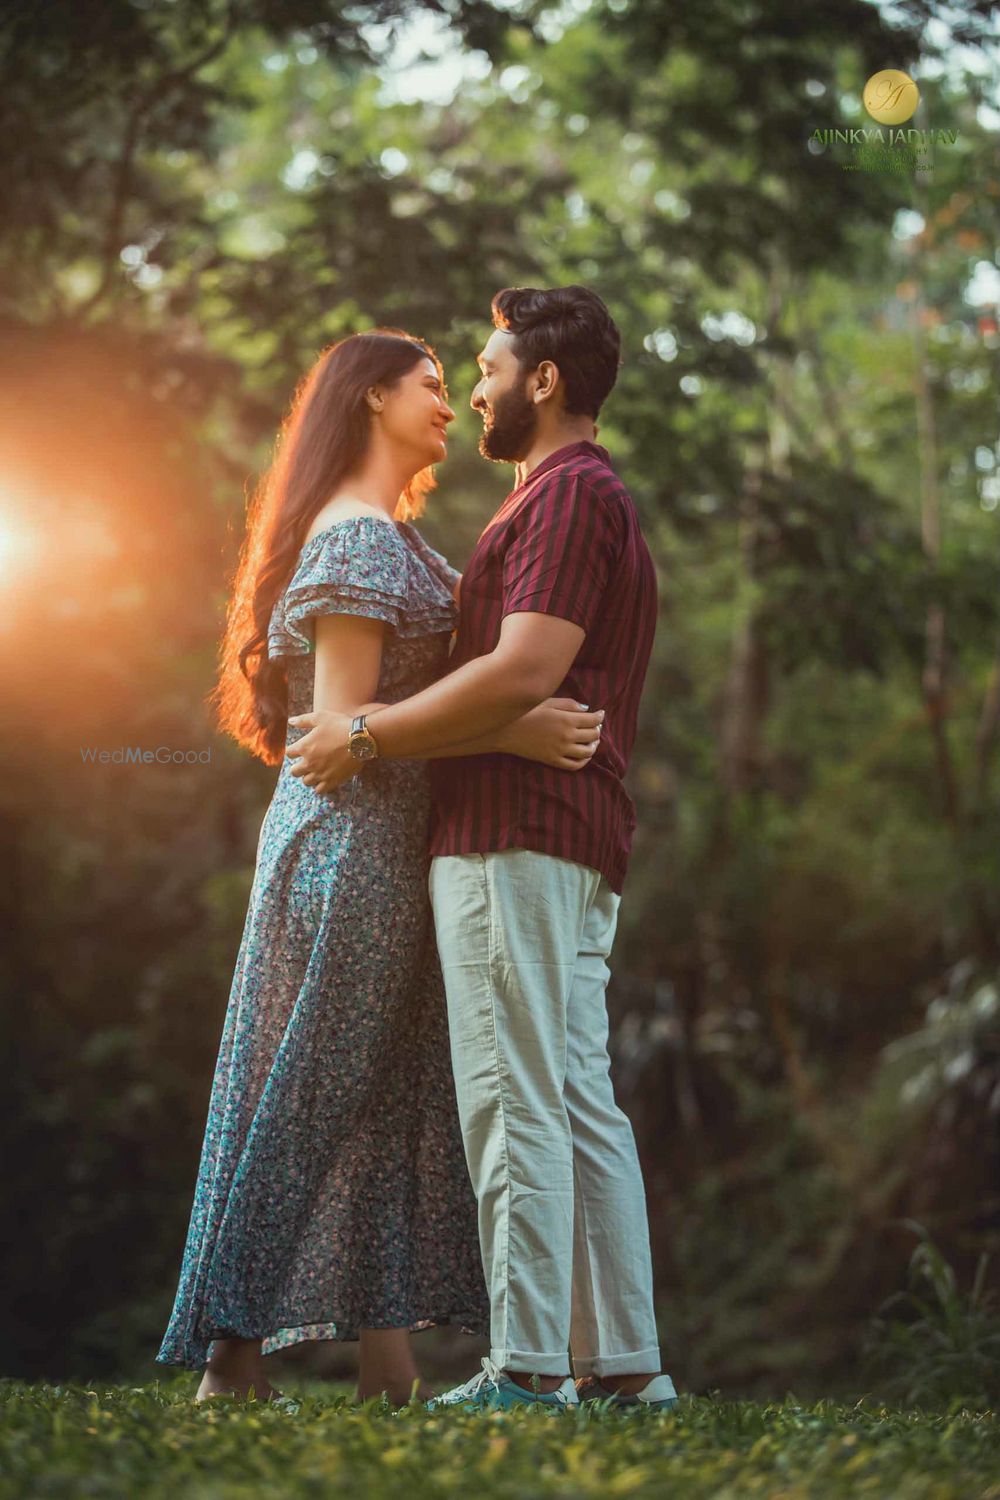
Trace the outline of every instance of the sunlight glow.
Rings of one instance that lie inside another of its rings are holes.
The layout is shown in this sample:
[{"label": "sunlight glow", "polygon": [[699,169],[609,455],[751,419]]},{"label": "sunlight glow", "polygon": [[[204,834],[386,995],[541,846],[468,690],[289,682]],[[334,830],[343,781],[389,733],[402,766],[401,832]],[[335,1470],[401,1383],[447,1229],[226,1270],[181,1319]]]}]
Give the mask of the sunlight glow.
[{"label": "sunlight glow", "polygon": [[37,550],[37,537],[10,514],[8,506],[5,502],[0,512],[0,586],[4,586],[15,577],[22,568],[33,560]]}]

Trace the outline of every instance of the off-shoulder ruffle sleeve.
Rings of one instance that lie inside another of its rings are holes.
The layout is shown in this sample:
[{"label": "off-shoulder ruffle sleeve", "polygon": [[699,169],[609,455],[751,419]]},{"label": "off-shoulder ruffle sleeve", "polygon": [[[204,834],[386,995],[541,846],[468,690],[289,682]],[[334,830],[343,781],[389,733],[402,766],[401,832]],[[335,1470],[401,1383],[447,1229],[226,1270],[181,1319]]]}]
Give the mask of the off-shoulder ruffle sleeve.
[{"label": "off-shoulder ruffle sleeve", "polygon": [[410,544],[419,535],[409,528],[410,543],[404,537],[400,523],[382,521],[371,515],[349,517],[320,533],[303,547],[295,572],[272,612],[268,636],[269,657],[304,655],[312,651],[314,635],[310,620],[323,614],[350,614],[383,620],[400,639],[454,631],[459,611],[448,587]]},{"label": "off-shoulder ruffle sleeve", "polygon": [[350,517],[314,537],[303,547],[295,572],[272,614],[268,637],[269,656],[308,654],[313,648],[313,631],[310,621],[319,615],[346,614],[378,619],[395,628],[400,626],[408,597],[408,566],[406,545],[393,524],[367,516]]}]

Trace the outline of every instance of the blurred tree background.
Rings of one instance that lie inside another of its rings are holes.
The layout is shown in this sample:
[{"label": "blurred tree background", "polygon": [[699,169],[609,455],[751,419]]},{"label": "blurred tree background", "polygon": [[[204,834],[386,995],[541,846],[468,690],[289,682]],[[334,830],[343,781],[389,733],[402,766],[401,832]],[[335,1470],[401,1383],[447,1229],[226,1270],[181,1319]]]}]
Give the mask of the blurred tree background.
[{"label": "blurred tree background", "polygon": [[[860,1361],[878,1306],[904,1282],[916,1221],[936,1240],[962,1285],[1000,1240],[1000,774],[998,267],[1000,101],[996,19],[989,3],[672,0],[418,0],[396,5],[309,0],[13,0],[2,8],[0,304],[0,618],[7,728],[2,786],[5,1055],[2,1144],[10,1206],[2,1261],[4,1374],[54,1377],[149,1373],[176,1284],[215,1054],[272,774],[214,735],[205,706],[246,497],[297,381],[324,345],[346,332],[386,322],[428,338],[443,358],[460,420],[421,529],[460,568],[511,479],[479,458],[468,399],[496,288],[586,281],[607,300],[624,333],[625,363],[599,430],[636,500],[660,576],[661,618],[629,784],[640,815],[609,988],[618,1097],[634,1120],[647,1179],[665,1359],[683,1387],[745,1393],[864,1388]],[[922,89],[912,128],[956,131],[899,172],[852,170],[853,148],[816,140],[813,131],[871,125],[860,103],[866,77],[888,65],[910,70]],[[94,764],[80,747],[211,749],[208,764]]]}]

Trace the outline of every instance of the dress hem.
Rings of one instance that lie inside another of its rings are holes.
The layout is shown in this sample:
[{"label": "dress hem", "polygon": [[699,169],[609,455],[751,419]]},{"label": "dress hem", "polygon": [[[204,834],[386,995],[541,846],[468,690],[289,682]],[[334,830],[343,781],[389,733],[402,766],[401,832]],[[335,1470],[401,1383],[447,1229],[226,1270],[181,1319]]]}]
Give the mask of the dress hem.
[{"label": "dress hem", "polygon": [[[217,1339],[232,1337],[262,1340],[262,1354],[266,1357],[305,1342],[355,1342],[359,1340],[361,1327],[405,1328],[410,1334],[435,1328],[458,1325],[460,1333],[487,1339],[490,1335],[489,1324],[468,1314],[446,1313],[417,1319],[401,1324],[362,1323],[359,1319],[334,1319],[284,1328],[270,1335],[250,1332],[239,1332],[232,1328],[208,1335],[204,1342],[205,1354],[188,1353],[163,1357],[162,1348],[154,1363],[191,1370],[199,1369],[207,1362],[209,1346]],[[281,1337],[288,1333],[293,1337]]]}]

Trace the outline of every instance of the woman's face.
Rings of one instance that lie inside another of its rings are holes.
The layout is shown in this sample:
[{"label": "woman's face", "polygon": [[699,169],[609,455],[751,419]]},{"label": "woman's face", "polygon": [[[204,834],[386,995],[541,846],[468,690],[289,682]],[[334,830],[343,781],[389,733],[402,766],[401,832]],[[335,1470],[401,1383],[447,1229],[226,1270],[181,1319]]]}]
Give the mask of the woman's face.
[{"label": "woman's face", "polygon": [[390,389],[379,390],[385,399],[379,419],[382,431],[392,444],[410,452],[417,470],[441,462],[447,455],[446,428],[456,415],[448,404],[437,368],[432,360],[424,358]]}]

